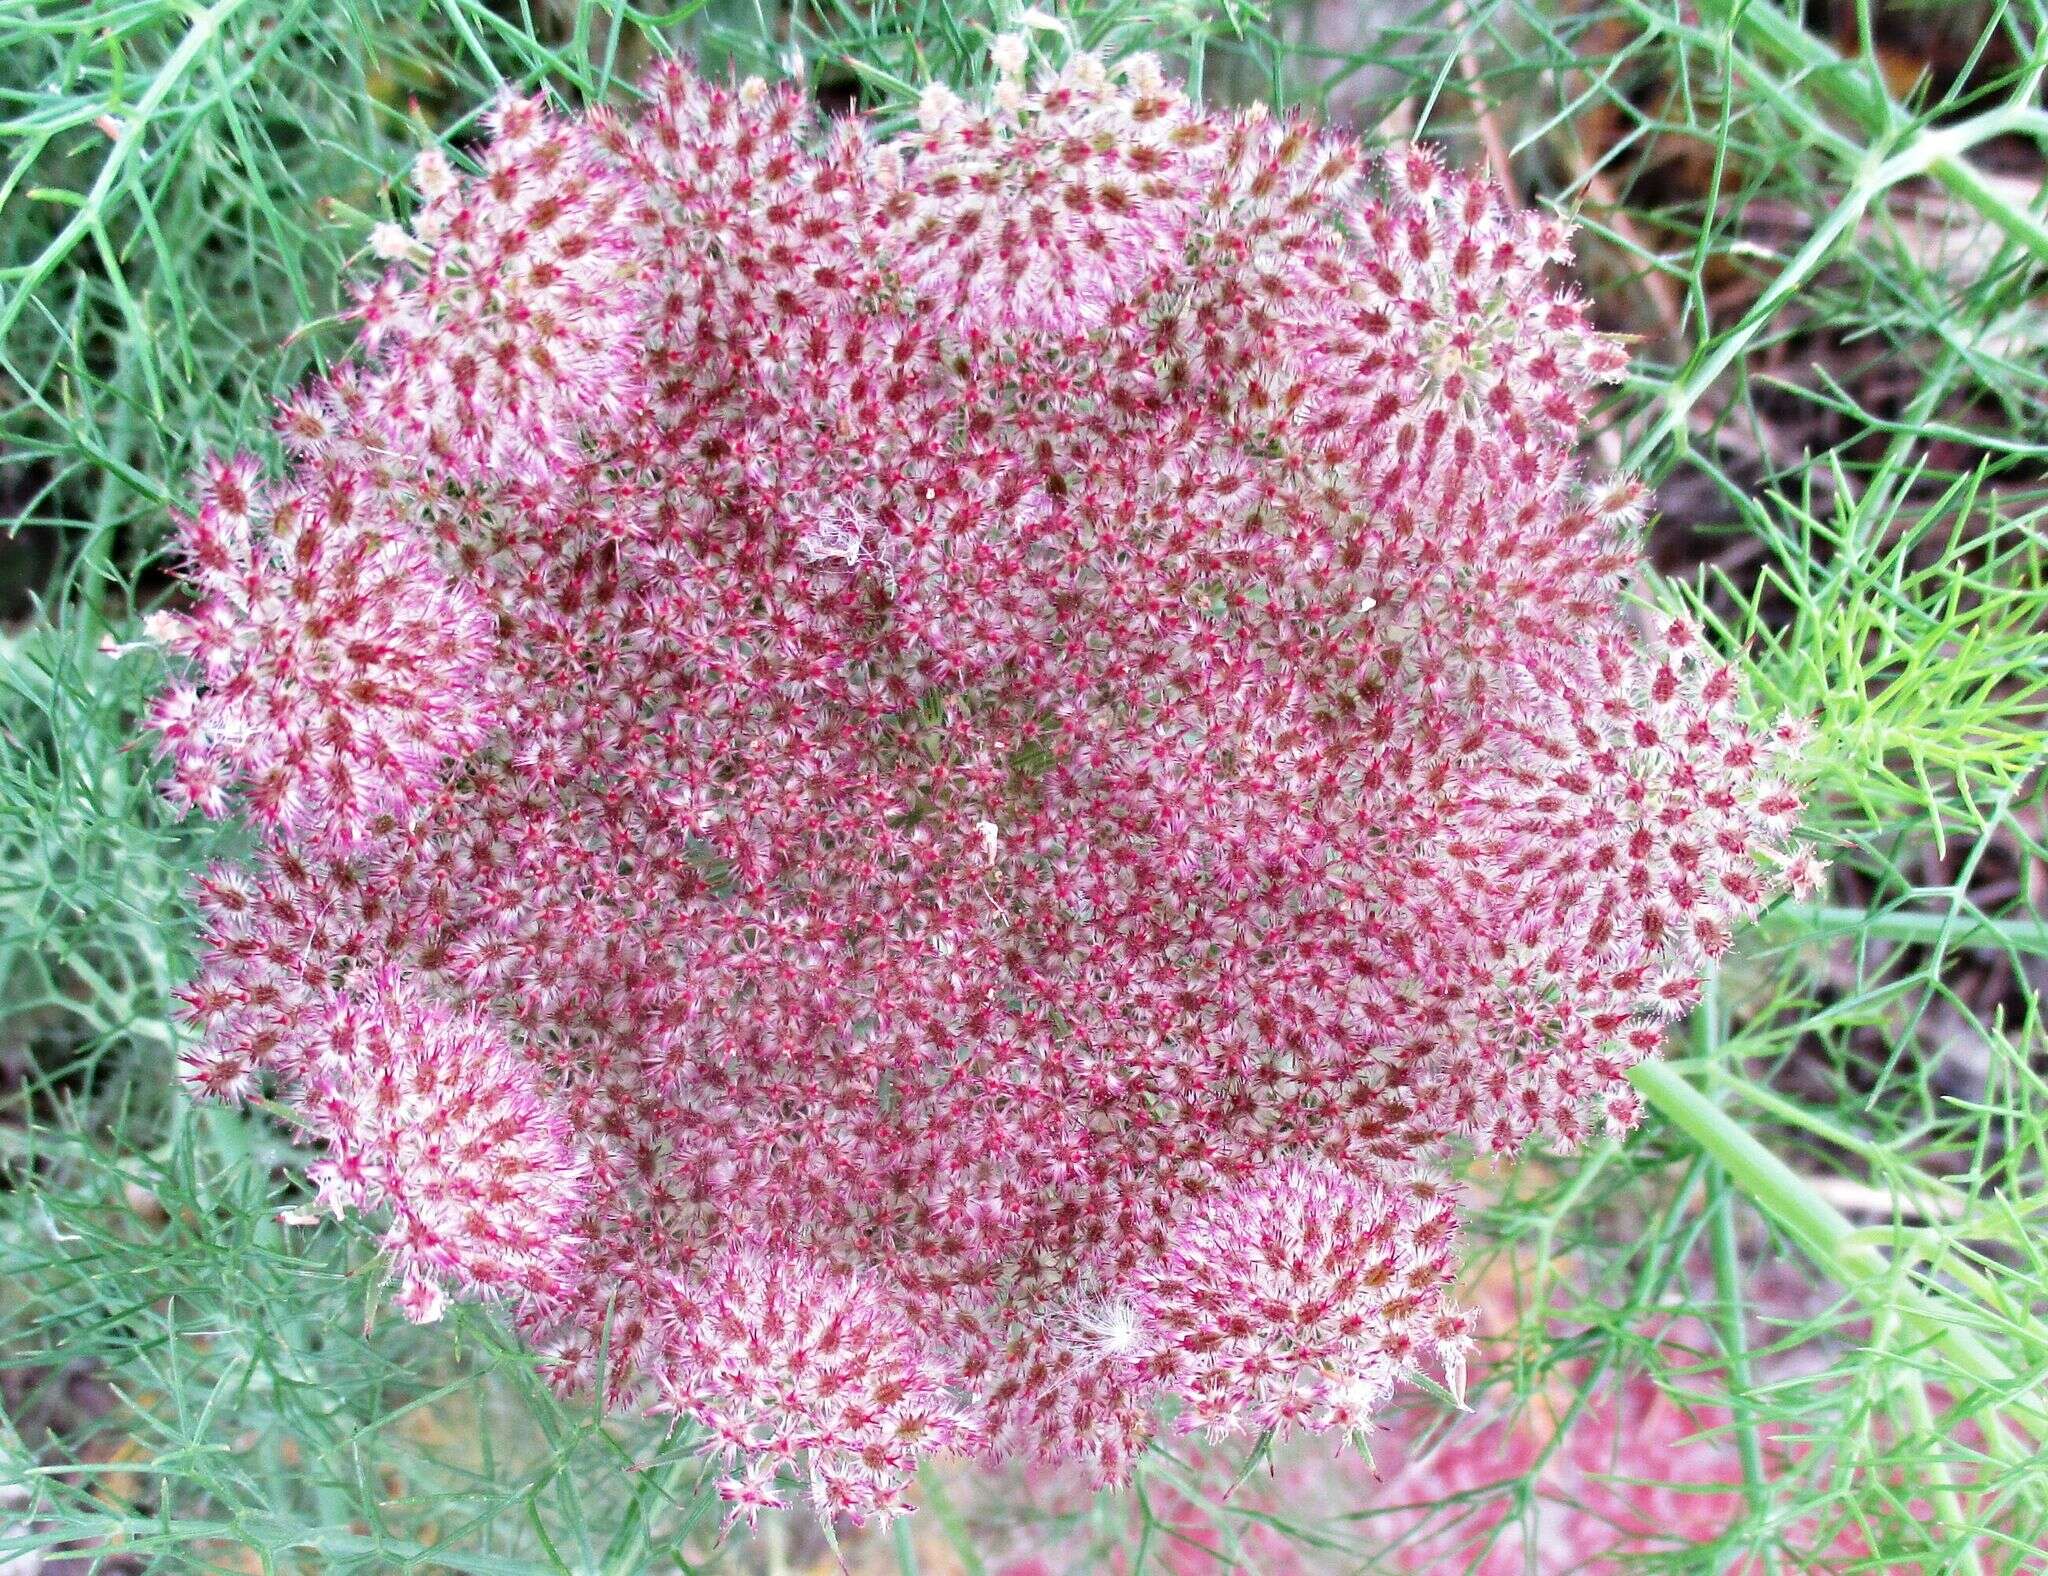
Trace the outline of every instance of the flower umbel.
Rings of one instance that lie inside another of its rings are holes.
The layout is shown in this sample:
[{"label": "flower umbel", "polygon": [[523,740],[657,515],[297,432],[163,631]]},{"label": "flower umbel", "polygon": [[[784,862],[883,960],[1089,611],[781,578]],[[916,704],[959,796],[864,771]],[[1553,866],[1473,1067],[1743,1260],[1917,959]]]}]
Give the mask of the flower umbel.
[{"label": "flower umbel", "polygon": [[639,113],[568,120],[507,100],[481,174],[422,159],[418,208],[359,307],[369,358],[294,396],[280,418],[289,472],[215,465],[183,530],[197,604],[169,637],[188,669],[156,711],[175,804],[249,814],[265,841],[256,869],[210,876],[189,1077],[222,1098],[276,1086],[329,1142],[329,1194],[386,1213],[406,1309],[428,1318],[445,1292],[501,1297],[564,1382],[693,1418],[734,1472],[725,1497],[749,1521],[801,1478],[831,1515],[892,1514],[921,1454],[975,1449],[1081,1460],[1115,1480],[1175,1397],[1182,1426],[1220,1433],[1358,1424],[1407,1370],[1461,1371],[1466,1320],[1450,1303],[1455,1202],[1425,1165],[1450,1140],[1571,1142],[1637,1114],[1624,1080],[1744,921],[1783,884],[1797,799],[1777,778],[1796,738],[1745,727],[1733,678],[1683,625],[1639,635],[1618,605],[1640,492],[1582,475],[1569,449],[1588,393],[1622,358],[1548,282],[1567,232],[1410,148],[1379,162],[1308,122],[1196,108],[1143,59],[1114,72],[1085,57],[1026,86],[1027,49],[1009,39],[990,103],[933,94],[906,141],[815,127],[796,93],[657,71]]}]

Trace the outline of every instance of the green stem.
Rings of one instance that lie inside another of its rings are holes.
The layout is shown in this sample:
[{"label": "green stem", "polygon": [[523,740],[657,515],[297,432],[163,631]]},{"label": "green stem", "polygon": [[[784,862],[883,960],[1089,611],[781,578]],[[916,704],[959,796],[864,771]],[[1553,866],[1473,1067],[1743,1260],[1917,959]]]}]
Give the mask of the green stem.
[{"label": "green stem", "polygon": [[17,275],[10,279],[11,295],[0,306],[0,336],[10,330],[60,263],[90,234],[99,233],[108,204],[141,146],[150,120],[214,42],[225,21],[248,0],[221,0],[195,15],[184,37],[165,61],[132,111],[124,117],[111,149],[96,178],[62,231]]},{"label": "green stem", "polygon": [[1969,1210],[1969,1195],[1905,1162],[1884,1145],[1853,1133],[1801,1104],[1718,1065],[1704,1065],[1707,1075],[1731,1094],[1785,1124],[1808,1131],[1824,1141],[1858,1156],[1883,1176],[1902,1202],[1940,1218],[1959,1217]]},{"label": "green stem", "polygon": [[1752,305],[1742,322],[1716,341],[1706,355],[1669,388],[1656,421],[1631,448],[1623,468],[1637,472],[1672,437],[1684,431],[1694,406],[1747,350],[1780,309],[1822,267],[1845,236],[1853,232],[1867,208],[1882,189],[1869,174],[1858,180]]},{"label": "green stem", "polygon": [[1775,318],[1779,310],[1829,262],[1839,244],[1854,231],[1871,205],[1904,180],[1924,175],[1936,177],[2044,263],[2048,263],[2048,226],[1992,189],[1961,157],[1966,150],[1986,140],[2018,129],[2035,129],[2040,114],[2024,106],[2005,106],[1951,127],[1924,127],[1907,135],[1903,144],[1879,159],[1874,148],[1839,202],[1749,308],[1741,322],[1716,340],[1704,358],[1672,385],[1663,402],[1663,413],[1633,447],[1626,468],[1638,470],[1667,440],[1684,429],[1694,405],[1712,388]]},{"label": "green stem", "polygon": [[935,1518],[967,1576],[984,1576],[985,1568],[961,1517],[946,1491],[937,1470],[928,1462],[918,1468],[918,1482],[925,1507]]},{"label": "green stem", "polygon": [[[1893,100],[1877,72],[1865,62],[1846,58],[1767,0],[1699,0],[1700,23],[1724,30],[1712,38],[1659,9],[1635,0],[1630,8],[1649,30],[1688,32],[1731,57],[1737,39],[1795,74],[1793,80],[1757,84],[1839,159],[1857,162],[1850,189],[1734,328],[1714,342],[1709,353],[1671,386],[1655,424],[1632,446],[1627,466],[1638,470],[1670,438],[1683,435],[1694,405],[1748,348],[1785,303],[1823,267],[1873,204],[1899,182],[1923,175],[1931,178],[2043,265],[2048,265],[2048,222],[1988,181],[1965,157],[1970,149],[1992,138],[2016,134],[2048,139],[2048,114],[2030,102],[2032,91],[2017,93],[2010,102],[1954,125],[1934,126],[1915,119]],[[1801,103],[1793,88],[1848,117],[1862,134],[1862,146]]]},{"label": "green stem", "polygon": [[1860,67],[1767,0],[1698,0],[1697,11],[1703,23],[1717,24],[1795,72],[1818,99],[1845,114],[1872,135],[1898,129],[1902,113],[1876,75]]},{"label": "green stem", "polygon": [[891,1525],[891,1538],[899,1576],[919,1576],[919,1564],[910,1525],[908,1518],[898,1516]]},{"label": "green stem", "polygon": [[[1793,69],[1814,98],[1850,117],[1870,139],[1897,137],[1910,127],[1909,113],[1893,99],[1873,63],[1846,57],[1776,6],[1761,0],[1699,0],[1698,10],[1703,22],[1717,23],[1779,63]],[[1922,130],[1916,139],[1932,145],[1924,172],[2027,250],[2037,260],[2048,264],[2048,225],[1995,189],[1962,157],[1968,147],[2003,134],[2048,135],[2048,114],[2028,102],[2034,94],[2022,91],[2010,103],[1956,127]]]},{"label": "green stem", "polygon": [[[1706,1196],[1711,1215],[1711,1245],[1723,1346],[1727,1361],[1727,1386],[1743,1475],[1745,1496],[1758,1523],[1768,1512],[1768,1491],[1760,1430],[1754,1408],[1747,1311],[1735,1224],[1734,1191],[1726,1175],[1708,1174]],[[1727,1025],[1719,978],[1710,979],[1692,1024],[1695,1049],[1712,1066],[1717,1049],[1724,1043]],[[1730,1569],[1747,1568],[1760,1552],[1767,1576],[1775,1576],[1778,1566],[1774,1551],[1747,1547],[1732,1552]]]},{"label": "green stem", "polygon": [[644,1568],[644,1562],[654,1543],[654,1520],[661,1504],[679,1502],[685,1483],[702,1470],[702,1458],[693,1452],[685,1452],[658,1470],[652,1466],[642,1473],[620,1524],[600,1566],[604,1576],[627,1576]]},{"label": "green stem", "polygon": [[1725,1169],[1734,1185],[1829,1277],[1880,1312],[1891,1311],[1922,1341],[1945,1356],[1960,1376],[1990,1392],[1996,1404],[2037,1443],[2048,1443],[2048,1411],[2027,1396],[2028,1382],[2013,1373],[1959,1317],[1954,1300],[1933,1298],[1905,1279],[1902,1271],[1836,1208],[1815,1194],[1805,1181],[1668,1063],[1652,1059],[1633,1068],[1629,1079],[1646,1101]]},{"label": "green stem", "polygon": [[[1761,1525],[1768,1514],[1768,1486],[1760,1429],[1754,1408],[1747,1311],[1735,1225],[1734,1190],[1726,1174],[1709,1165],[1704,1196],[1711,1215],[1711,1243],[1723,1348],[1727,1359],[1727,1387],[1743,1476],[1744,1492],[1755,1525]],[[1693,1048],[1707,1065],[1715,1065],[1729,1025],[1718,977],[1710,977],[1692,1021]],[[1729,1550],[1724,1570],[1752,1569],[1760,1557],[1765,1576],[1776,1576],[1779,1568],[1774,1550],[1751,1543]]]},{"label": "green stem", "polygon": [[1897,942],[1924,942],[1938,945],[2004,948],[2048,956],[2048,921],[2034,916],[1987,916],[1955,910],[1943,913],[1896,909],[1872,913],[1862,909],[1814,904],[1783,904],[1764,919],[1766,926],[1793,925],[1823,938],[1832,933]]},{"label": "green stem", "polygon": [[1963,155],[1965,148],[1992,137],[2018,132],[2038,138],[2048,137],[2048,113],[2017,103],[1987,113],[1961,125],[1923,133],[1927,138],[1940,139],[1955,133],[1975,132],[1969,140],[1957,143],[1953,151],[1938,148],[1926,166],[1926,173],[1959,200],[2021,247],[2038,263],[2048,267],[2048,222],[2012,201],[2011,197],[1994,187]]},{"label": "green stem", "polygon": [[[1927,1462],[1931,1499],[1950,1527],[1969,1527],[1952,1464],[1937,1456]],[[1898,1365],[1891,1375],[1894,1391],[1922,1434],[1932,1438],[1937,1428],[1926,1384],[1920,1381],[1908,1365]],[[1873,1320],[1873,1345],[1882,1351],[1893,1341],[1896,1318],[1887,1312]],[[1966,1543],[1957,1556],[1959,1576],[1981,1576],[1982,1566],[1975,1545]]]},{"label": "green stem", "polygon": [[[1742,1289],[1740,1261],[1735,1233],[1732,1190],[1724,1183],[1711,1194],[1714,1215],[1712,1244],[1718,1300],[1723,1323],[1722,1338],[1728,1364],[1728,1391],[1735,1424],[1745,1492],[1753,1517],[1760,1519],[1768,1512],[1768,1485],[1759,1430],[1751,1399],[1752,1381],[1748,1348],[1746,1302]],[[1755,1550],[1744,1548],[1735,1568],[1744,1568]],[[1769,1571],[1777,1569],[1774,1552],[1763,1550]]]}]

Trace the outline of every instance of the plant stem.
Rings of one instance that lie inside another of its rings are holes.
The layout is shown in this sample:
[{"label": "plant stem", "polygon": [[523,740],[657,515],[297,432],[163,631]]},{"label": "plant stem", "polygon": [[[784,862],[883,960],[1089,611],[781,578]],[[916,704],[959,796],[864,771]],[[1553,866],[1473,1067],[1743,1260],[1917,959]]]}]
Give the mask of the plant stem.
[{"label": "plant stem", "polygon": [[[1746,1308],[1741,1281],[1741,1267],[1735,1231],[1732,1190],[1725,1183],[1710,1190],[1710,1207],[1714,1214],[1712,1243],[1717,1293],[1723,1325],[1722,1339],[1728,1367],[1728,1390],[1744,1480],[1744,1490],[1754,1516],[1761,1518],[1768,1514],[1768,1484],[1759,1431],[1751,1398],[1752,1379],[1749,1361]],[[1763,1550],[1767,1570],[1776,1571],[1775,1552]],[[1744,1567],[1755,1550],[1742,1549],[1736,1569]]]},{"label": "plant stem", "polygon": [[658,1470],[652,1467],[641,1475],[623,1519],[605,1555],[602,1570],[605,1576],[624,1576],[642,1569],[644,1560],[654,1543],[654,1519],[662,1503],[677,1501],[686,1482],[701,1469],[702,1459],[687,1451]]},{"label": "plant stem", "polygon": [[8,282],[13,286],[9,299],[0,304],[0,335],[10,330],[35,297],[35,292],[89,233],[98,236],[104,249],[105,237],[101,228],[108,202],[121,183],[153,117],[171,93],[195,67],[227,21],[248,0],[217,0],[216,4],[195,15],[183,39],[165,61],[132,111],[123,116],[112,146],[96,178],[57,237]]},{"label": "plant stem", "polygon": [[1833,1206],[1815,1194],[1805,1181],[1668,1063],[1652,1059],[1631,1070],[1630,1081],[1646,1101],[1726,1170],[1732,1182],[1831,1279],[1881,1312],[1892,1311],[1928,1345],[1944,1354],[1960,1375],[1990,1392],[1995,1403],[2037,1443],[2048,1443],[2048,1411],[2027,1396],[2028,1382],[2008,1369],[1967,1325],[1959,1320],[1952,1300],[1932,1298],[1906,1279],[1902,1270]]},{"label": "plant stem", "polygon": [[[1727,1361],[1727,1387],[1743,1473],[1744,1491],[1754,1517],[1767,1516],[1769,1499],[1761,1436],[1754,1410],[1746,1299],[1742,1287],[1742,1267],[1735,1227],[1734,1190],[1725,1173],[1707,1177],[1707,1206],[1712,1213],[1712,1251],[1723,1346]],[[1708,980],[1703,999],[1693,1021],[1693,1040],[1698,1053],[1712,1066],[1728,1025],[1718,977]],[[1760,1554],[1766,1576],[1777,1576],[1778,1562],[1772,1549],[1733,1551],[1730,1569],[1748,1568],[1753,1557]]]},{"label": "plant stem", "polygon": [[937,1521],[967,1576],[984,1576],[985,1568],[957,1509],[951,1502],[938,1472],[928,1462],[918,1468],[918,1482],[925,1506]]},{"label": "plant stem", "polygon": [[1903,181],[1923,174],[1935,177],[2042,262],[2048,264],[2048,226],[1986,184],[1962,157],[1965,151],[1990,138],[2018,130],[2039,130],[2042,115],[2026,106],[2007,105],[1953,126],[1918,128],[1882,158],[1874,147],[1839,202],[1753,303],[1738,325],[1714,341],[1711,351],[1672,386],[1664,400],[1662,414],[1632,448],[1626,465],[1637,470],[1670,438],[1684,430],[1694,405],[1735,363],[1777,315],[1781,308],[1823,268],[1844,238],[1853,233],[1870,206]]},{"label": "plant stem", "polygon": [[1823,939],[1832,934],[1899,942],[1925,942],[1939,945],[2013,949],[2048,956],[2048,921],[2030,916],[1988,916],[1956,910],[1944,913],[1899,909],[1872,912],[1856,908],[1810,904],[1784,904],[1764,918],[1764,925],[1796,927]]},{"label": "plant stem", "polygon": [[918,1576],[919,1564],[908,1518],[898,1517],[891,1525],[892,1546],[900,1576]]},{"label": "plant stem", "polygon": [[[1910,130],[1910,116],[1891,96],[1873,64],[1846,57],[1773,4],[1760,0],[1700,0],[1698,8],[1702,21],[1718,23],[1798,73],[1800,82],[1815,98],[1850,117],[1872,139],[1899,137]],[[2034,94],[2022,90],[2009,103],[1955,127],[1920,129],[1912,143],[1927,150],[1923,171],[2043,263],[2048,263],[2048,224],[2000,193],[1962,156],[1968,148],[1993,136],[2016,133],[2039,137],[2048,134],[2048,114],[2028,102]]]}]

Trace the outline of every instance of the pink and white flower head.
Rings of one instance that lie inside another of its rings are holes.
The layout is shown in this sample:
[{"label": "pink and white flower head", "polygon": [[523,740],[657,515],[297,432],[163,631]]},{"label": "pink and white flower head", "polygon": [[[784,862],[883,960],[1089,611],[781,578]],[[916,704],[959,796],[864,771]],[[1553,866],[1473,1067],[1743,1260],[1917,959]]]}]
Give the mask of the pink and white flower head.
[{"label": "pink and white flower head", "polygon": [[1582,476],[1569,447],[1588,393],[1622,358],[1546,280],[1566,233],[1411,149],[1370,165],[1351,139],[1292,120],[1199,109],[1142,61],[1117,74],[1086,58],[982,105],[932,94],[922,131],[885,146],[856,124],[821,132],[796,93],[657,70],[638,112],[569,119],[508,99],[478,175],[422,159],[419,209],[360,308],[368,355],[285,405],[286,472],[217,464],[182,530],[198,602],[170,636],[186,670],[156,713],[175,804],[247,814],[265,843],[254,870],[210,876],[189,1077],[211,1095],[279,1088],[329,1140],[329,1195],[386,1213],[408,1310],[431,1316],[443,1292],[500,1297],[564,1381],[693,1418],[732,1468],[732,1512],[749,1518],[805,1483],[831,1515],[892,1513],[921,1454],[968,1449],[1082,1460],[1113,1481],[1168,1411],[1209,1433],[1352,1426],[1409,1370],[1458,1371],[1451,1197],[1425,1167],[1451,1141],[1568,1143],[1634,1112],[1623,1077],[1787,869],[1786,743],[1744,725],[1734,680],[1683,626],[1640,636],[1618,605],[1640,490]]}]

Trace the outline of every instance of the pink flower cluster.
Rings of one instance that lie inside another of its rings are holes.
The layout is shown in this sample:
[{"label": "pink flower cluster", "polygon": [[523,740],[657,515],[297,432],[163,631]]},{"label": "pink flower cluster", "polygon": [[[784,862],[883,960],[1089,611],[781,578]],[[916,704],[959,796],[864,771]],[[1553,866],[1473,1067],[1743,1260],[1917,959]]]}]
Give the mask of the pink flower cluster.
[{"label": "pink flower cluster", "polygon": [[1013,68],[985,105],[928,93],[919,132],[891,143],[856,122],[817,128],[796,92],[657,71],[635,115],[502,103],[479,174],[423,157],[410,230],[379,229],[392,269],[361,301],[367,356],[284,406],[285,474],[216,464],[182,530],[196,604],[167,634],[184,672],[156,711],[175,804],[246,812],[264,843],[254,871],[209,878],[189,1079],[211,1096],[278,1088],[330,1145],[329,1194],[385,1213],[408,1310],[430,1318],[443,1290],[503,1298],[563,1382],[691,1418],[735,1468],[727,1494],[747,1516],[807,1481],[828,1514],[890,1514],[926,1452],[1030,1453],[1121,1476],[1173,1401],[1182,1425],[1220,1432],[1358,1423],[1405,1370],[1460,1364],[1452,1199],[1428,1165],[1455,1138],[1502,1150],[1636,1119],[1625,1079],[1748,916],[1807,865],[1787,844],[1798,799],[1775,775],[1795,738],[1745,726],[1733,678],[1683,625],[1641,635],[1618,603],[1641,492],[1581,475],[1569,449],[1591,388],[1624,359],[1546,279],[1568,232],[1411,148],[1372,163],[1353,140],[1298,120],[1194,107],[1143,57],[1112,71],[1085,55],[1028,87]]}]

